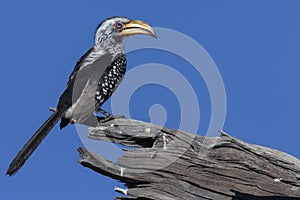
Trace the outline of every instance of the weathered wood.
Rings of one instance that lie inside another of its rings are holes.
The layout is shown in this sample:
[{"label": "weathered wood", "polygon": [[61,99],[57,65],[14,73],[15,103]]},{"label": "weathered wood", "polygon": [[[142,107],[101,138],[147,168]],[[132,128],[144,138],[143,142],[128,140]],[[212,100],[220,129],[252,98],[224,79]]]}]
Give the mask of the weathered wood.
[{"label": "weathered wood", "polygon": [[267,199],[300,199],[300,160],[285,153],[272,149],[256,145],[249,144],[238,139],[234,138],[222,131],[220,137],[211,138],[176,130],[168,129],[157,125],[135,120],[122,118],[110,121],[93,128],[89,128],[89,137],[93,139],[112,142],[124,145],[130,148],[124,149],[125,153],[116,163],[110,161],[82,147],[78,149],[82,158],[79,162],[84,166],[104,175],[124,182],[128,189],[114,188],[118,192],[128,196],[115,198],[119,200],[132,199],[147,199],[154,200],[161,199],[165,200],[186,199]]}]

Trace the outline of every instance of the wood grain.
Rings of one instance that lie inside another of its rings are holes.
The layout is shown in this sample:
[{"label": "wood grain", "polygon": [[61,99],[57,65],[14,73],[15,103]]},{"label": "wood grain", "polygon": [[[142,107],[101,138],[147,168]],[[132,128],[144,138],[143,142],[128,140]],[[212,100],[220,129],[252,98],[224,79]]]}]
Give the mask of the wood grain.
[{"label": "wood grain", "polygon": [[215,199],[225,200],[230,199],[300,199],[300,160],[290,155],[270,148],[246,143],[221,131],[221,136],[212,138],[166,128],[157,125],[130,119],[120,118],[99,125],[93,128],[89,128],[89,139],[106,141],[124,145],[124,155],[115,163],[82,147],[78,149],[81,159],[80,164],[104,175],[120,181],[125,184],[124,188],[115,188],[115,191],[127,195],[114,198],[119,200],[132,199],[156,200],[161,199],[165,200]]}]

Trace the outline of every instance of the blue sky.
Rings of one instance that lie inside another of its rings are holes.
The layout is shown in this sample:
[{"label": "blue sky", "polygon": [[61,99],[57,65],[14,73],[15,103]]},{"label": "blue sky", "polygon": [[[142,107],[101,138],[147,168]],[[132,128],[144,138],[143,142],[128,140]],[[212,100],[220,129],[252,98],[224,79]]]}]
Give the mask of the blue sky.
[{"label": "blue sky", "polygon": [[[56,105],[59,96],[64,88],[69,74],[80,56],[93,45],[93,36],[98,23],[109,16],[120,15],[143,20],[156,27],[164,27],[184,33],[195,40],[204,47],[216,64],[223,79],[227,98],[227,110],[225,124],[223,129],[232,135],[248,142],[278,149],[291,154],[299,158],[299,125],[300,97],[299,91],[300,57],[300,25],[299,0],[283,1],[268,0],[262,1],[189,1],[149,1],[143,2],[135,0],[129,1],[53,1],[49,2],[12,0],[0,2],[0,15],[1,27],[0,31],[1,70],[0,88],[1,92],[1,125],[2,129],[0,144],[0,199],[89,199],[93,198],[112,199],[117,194],[113,192],[114,185],[122,187],[121,183],[100,175],[80,166],[76,161],[79,159],[76,148],[83,145],[73,125],[61,131],[56,127],[16,176],[9,178],[4,175],[11,160],[31,135],[49,115],[48,107]],[[154,62],[166,64],[178,70],[190,81],[200,100],[201,114],[199,133],[204,133],[207,128],[210,114],[210,104],[209,95],[202,78],[183,60],[170,53],[151,50],[142,50],[128,55],[128,70],[139,64]],[[133,94],[130,109],[134,118],[149,121],[148,110],[152,104],[163,104],[168,113],[167,126],[176,128],[180,119],[179,104],[174,95],[166,88],[156,85],[147,85]],[[109,101],[104,107],[110,110]]]}]

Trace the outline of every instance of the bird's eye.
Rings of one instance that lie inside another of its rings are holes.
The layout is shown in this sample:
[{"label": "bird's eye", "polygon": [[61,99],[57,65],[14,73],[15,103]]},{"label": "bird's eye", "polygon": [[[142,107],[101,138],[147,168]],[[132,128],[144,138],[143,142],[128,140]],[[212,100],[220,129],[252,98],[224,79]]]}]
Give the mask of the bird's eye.
[{"label": "bird's eye", "polygon": [[117,22],[116,21],[115,26],[117,29],[121,29],[123,26],[123,24],[119,22]]}]

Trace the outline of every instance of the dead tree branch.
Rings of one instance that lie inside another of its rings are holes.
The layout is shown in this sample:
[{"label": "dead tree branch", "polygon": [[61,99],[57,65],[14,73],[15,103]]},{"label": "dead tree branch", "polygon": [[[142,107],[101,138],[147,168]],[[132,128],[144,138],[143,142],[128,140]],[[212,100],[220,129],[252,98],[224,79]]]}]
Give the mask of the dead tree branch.
[{"label": "dead tree branch", "polygon": [[156,200],[160,199],[167,200],[184,199],[188,200],[195,199],[300,199],[300,160],[285,153],[272,149],[247,143],[233,137],[221,131],[221,137],[210,138],[181,131],[168,129],[157,125],[135,120],[122,118],[109,121],[89,130],[91,139],[106,141],[121,144],[129,148],[124,149],[125,154],[115,163],[82,147],[78,149],[81,157],[80,164],[104,175],[125,183],[127,189],[115,188],[115,191],[127,195],[122,197],[115,197],[119,200],[136,199]]}]

